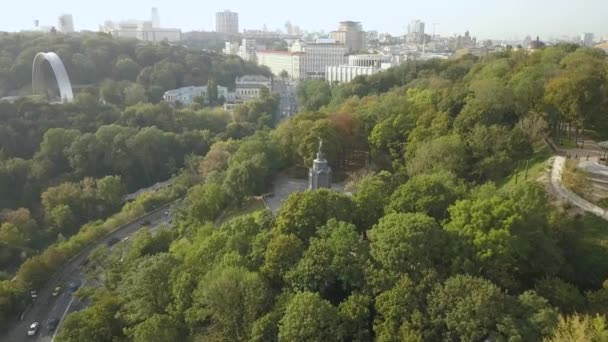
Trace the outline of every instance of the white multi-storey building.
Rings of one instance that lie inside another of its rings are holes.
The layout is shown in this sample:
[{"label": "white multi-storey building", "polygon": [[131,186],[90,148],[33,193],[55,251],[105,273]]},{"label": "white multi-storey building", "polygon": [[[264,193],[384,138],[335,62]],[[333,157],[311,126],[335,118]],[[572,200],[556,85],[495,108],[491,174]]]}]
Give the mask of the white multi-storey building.
[{"label": "white multi-storey building", "polygon": [[325,75],[325,79],[330,83],[347,83],[353,80],[355,77],[363,75],[372,75],[377,73],[381,71],[381,68],[371,67],[356,66],[346,65],[341,65],[337,66],[328,66]]},{"label": "white multi-storey building", "polygon": [[74,28],[73,16],[70,14],[64,14],[58,17],[58,25],[59,31],[63,33],[72,33],[75,31]]},{"label": "white multi-storey building", "polygon": [[302,65],[303,70],[302,73],[305,78],[319,78],[323,79],[327,66],[346,64],[347,59],[346,55],[348,52],[344,45],[333,43],[317,43],[307,44],[301,41],[298,41],[291,45],[291,51],[304,53]]},{"label": "white multi-storey building", "polygon": [[264,65],[268,67],[274,75],[280,75],[282,71],[286,71],[289,77],[293,79],[304,79],[305,75],[303,72],[303,62],[305,53],[301,52],[277,51],[257,51],[257,60],[259,65]]},{"label": "white multi-storey building", "polygon": [[111,34],[112,36],[120,38],[130,38],[152,42],[159,42],[164,41],[173,42],[180,41],[182,33],[181,29],[165,28],[158,28],[154,27],[152,21],[132,21],[127,21],[117,22],[107,21],[104,25],[100,27],[100,31]]},{"label": "white multi-storey building", "polygon": [[216,32],[220,33],[237,34],[239,33],[238,13],[229,11],[230,10],[224,10],[226,11],[216,13]]}]

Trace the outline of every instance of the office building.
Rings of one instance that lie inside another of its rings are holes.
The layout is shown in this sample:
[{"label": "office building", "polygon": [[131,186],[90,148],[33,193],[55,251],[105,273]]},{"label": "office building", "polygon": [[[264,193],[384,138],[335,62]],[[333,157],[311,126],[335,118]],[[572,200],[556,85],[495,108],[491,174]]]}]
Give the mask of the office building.
[{"label": "office building", "polygon": [[101,32],[108,33],[115,37],[122,38],[130,38],[150,42],[159,42],[164,41],[173,42],[180,41],[182,33],[180,29],[154,27],[152,21],[140,21],[131,20],[127,21],[117,22],[107,21],[103,26],[99,27]]},{"label": "office building", "polygon": [[230,10],[224,10],[226,11],[216,13],[216,32],[222,33],[235,34],[239,34],[238,13],[229,11]]},{"label": "office building", "polygon": [[349,53],[363,51],[366,47],[366,34],[363,30],[360,22],[344,21],[339,24],[338,30],[334,31],[330,33],[330,37],[340,44],[344,45]]},{"label": "office building", "polygon": [[264,50],[256,52],[258,65],[264,65],[268,67],[274,75],[280,75],[283,71],[287,72],[288,76],[293,79],[303,79],[305,78],[303,66],[303,56],[306,54],[302,52],[280,51],[271,51]]},{"label": "office building", "polygon": [[303,53],[302,60],[302,73],[306,79],[315,78],[323,79],[327,66],[344,64],[348,61],[346,56],[348,52],[345,46],[341,44],[331,43],[311,43],[307,44],[302,41],[295,41],[290,48],[290,52],[294,52]]},{"label": "office building", "polygon": [[70,14],[64,14],[59,17],[58,22],[58,26],[59,32],[66,33],[72,33],[76,30],[74,30],[73,16]]},{"label": "office building", "polygon": [[592,33],[582,33],[580,39],[580,45],[589,47],[594,45],[594,34]]},{"label": "office building", "polygon": [[421,44],[428,40],[425,34],[425,23],[420,20],[413,20],[408,26],[408,33],[406,36],[406,42],[410,43],[414,43]]}]

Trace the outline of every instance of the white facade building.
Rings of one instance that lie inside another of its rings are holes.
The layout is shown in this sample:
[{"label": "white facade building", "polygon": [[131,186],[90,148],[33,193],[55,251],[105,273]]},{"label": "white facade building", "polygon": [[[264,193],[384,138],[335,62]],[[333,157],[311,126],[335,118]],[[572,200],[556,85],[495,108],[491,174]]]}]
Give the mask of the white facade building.
[{"label": "white facade building", "polygon": [[352,81],[355,77],[363,75],[372,75],[377,73],[381,71],[381,68],[360,66],[342,65],[337,66],[328,66],[325,75],[325,79],[330,83],[347,83]]},{"label": "white facade building", "polygon": [[75,32],[73,18],[74,17],[70,14],[64,14],[58,17],[58,27],[60,32],[65,33],[71,33]]},{"label": "white facade building", "polygon": [[376,67],[382,67],[383,64],[392,63],[392,55],[374,54],[360,54],[358,55],[352,55],[348,56],[348,65],[353,66]]},{"label": "white facade building", "polygon": [[[206,102],[208,101],[208,96],[207,86],[190,86],[176,89],[169,90],[165,92],[163,96],[163,100],[169,103],[175,104],[177,103],[188,106],[193,103],[193,102],[196,97],[203,96]],[[232,93],[229,92],[227,87],[218,86],[218,98],[222,97],[227,100],[233,100]]]},{"label": "white facade building", "polygon": [[299,52],[277,51],[257,51],[257,60],[259,65],[264,65],[268,67],[274,75],[280,75],[282,71],[286,71],[289,77],[293,79],[304,79],[303,68],[303,57],[306,53]]},{"label": "white facade building", "polygon": [[318,78],[323,79],[326,71],[327,66],[341,65],[346,63],[347,59],[346,55],[348,52],[344,45],[333,43],[324,43],[306,44],[302,42],[297,42],[292,45],[291,52],[303,52],[302,73],[305,78]]},{"label": "white facade building", "polygon": [[239,33],[238,13],[229,11],[230,10],[224,10],[226,11],[216,13],[216,32],[220,33],[237,34]]},{"label": "white facade building", "polygon": [[173,42],[180,41],[182,33],[180,29],[164,28],[158,28],[154,27],[152,21],[137,21],[132,20],[128,21],[117,22],[107,21],[99,30],[105,33],[108,33],[117,38],[128,38],[137,39],[142,41],[155,42],[160,42],[164,41]]}]

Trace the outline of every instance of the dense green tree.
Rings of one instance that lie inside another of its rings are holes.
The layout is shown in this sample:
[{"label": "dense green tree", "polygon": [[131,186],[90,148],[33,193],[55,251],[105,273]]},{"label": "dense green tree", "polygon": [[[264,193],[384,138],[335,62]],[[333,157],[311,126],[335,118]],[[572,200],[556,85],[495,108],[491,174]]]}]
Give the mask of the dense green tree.
[{"label": "dense green tree", "polygon": [[301,192],[292,194],[284,201],[277,215],[274,229],[278,232],[288,234],[294,234],[306,244],[308,244],[309,239],[314,236],[318,228],[326,224],[329,219],[333,218],[339,221],[349,222],[353,222],[357,220],[355,206],[351,198],[345,195],[330,190],[322,189],[323,190]]},{"label": "dense green tree", "polygon": [[285,313],[279,324],[279,341],[340,341],[342,338],[342,333],[340,327],[340,319],[338,309],[315,293],[307,292],[296,293],[287,306]]},{"label": "dense green tree", "polygon": [[301,108],[308,111],[315,111],[331,102],[331,90],[327,82],[320,80],[311,80],[309,81],[301,82],[298,86],[297,91],[298,101]]},{"label": "dense green tree", "polygon": [[149,318],[134,327],[131,333],[133,341],[140,342],[154,341],[163,342],[172,342],[182,340],[184,335],[182,326],[172,318],[170,316],[155,314]]},{"label": "dense green tree", "polygon": [[606,341],[608,338],[608,324],[605,316],[593,316],[576,314],[568,317],[560,316],[558,324],[548,338],[543,340],[547,342],[586,341],[595,342]]},{"label": "dense green tree", "polygon": [[411,158],[407,163],[407,171],[410,176],[414,176],[423,173],[428,173],[438,171],[445,171],[450,172],[458,176],[463,175],[466,168],[467,158],[465,142],[459,136],[454,134],[440,137],[436,139],[426,142],[420,144]]},{"label": "dense green tree", "polygon": [[462,181],[458,179],[452,174],[445,172],[437,172],[439,173],[417,175],[413,177],[395,191],[391,197],[387,207],[388,212],[400,213],[417,212],[424,213],[440,221],[447,217],[447,208],[457,200],[465,196],[466,188]]},{"label": "dense green tree", "polygon": [[358,212],[362,213],[361,218],[362,227],[370,228],[384,215],[385,207],[389,202],[390,198],[389,196],[392,192],[392,178],[390,173],[383,171],[377,174],[364,176],[356,182],[354,191],[353,200],[357,206]]},{"label": "dense green tree", "polygon": [[498,325],[507,313],[508,303],[506,295],[495,285],[484,279],[458,275],[449,279],[443,284],[438,286],[429,296],[428,310],[433,327],[437,330],[442,340],[479,341],[488,338],[497,338],[501,335],[497,330]]},{"label": "dense green tree", "polygon": [[543,276],[556,274],[562,263],[561,251],[557,248],[556,241],[549,229],[547,222],[548,209],[544,192],[540,186],[527,184],[515,188],[507,192],[498,192],[494,185],[488,184],[475,191],[471,198],[456,202],[449,210],[451,221],[444,227],[454,238],[456,244],[460,244],[460,252],[453,261],[455,266],[483,276],[506,288],[519,288]]},{"label": "dense green tree", "polygon": [[354,290],[362,288],[364,284],[363,273],[364,264],[367,257],[366,245],[362,243],[354,225],[330,219],[327,224],[319,229],[319,237],[313,237],[308,248],[296,266],[286,274],[287,283],[297,291],[317,292],[324,298],[336,303],[346,297]]},{"label": "dense green tree", "polygon": [[227,267],[229,268],[219,269],[211,272],[201,280],[193,295],[193,304],[187,315],[187,322],[191,329],[207,341],[244,341],[248,340],[251,326],[254,321],[259,318],[269,306],[269,292],[264,283],[256,273],[249,272],[243,269]]},{"label": "dense green tree", "polygon": [[447,243],[445,235],[434,219],[421,213],[410,213],[406,214],[390,214],[382,218],[379,222],[370,232],[370,251],[375,260],[388,270],[399,273],[418,274],[427,269],[441,266],[445,252],[445,247]]}]

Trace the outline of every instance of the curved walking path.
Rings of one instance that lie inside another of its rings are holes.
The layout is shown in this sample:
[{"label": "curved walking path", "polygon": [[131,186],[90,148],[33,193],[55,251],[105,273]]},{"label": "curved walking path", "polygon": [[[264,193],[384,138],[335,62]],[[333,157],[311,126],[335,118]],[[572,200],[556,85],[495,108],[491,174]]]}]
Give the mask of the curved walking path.
[{"label": "curved walking path", "polygon": [[550,179],[552,188],[566,201],[578,207],[583,210],[594,214],[608,221],[608,215],[604,209],[584,199],[578,195],[564,187],[561,182],[562,170],[566,160],[566,158],[562,156],[555,156],[551,173],[551,179]]}]

